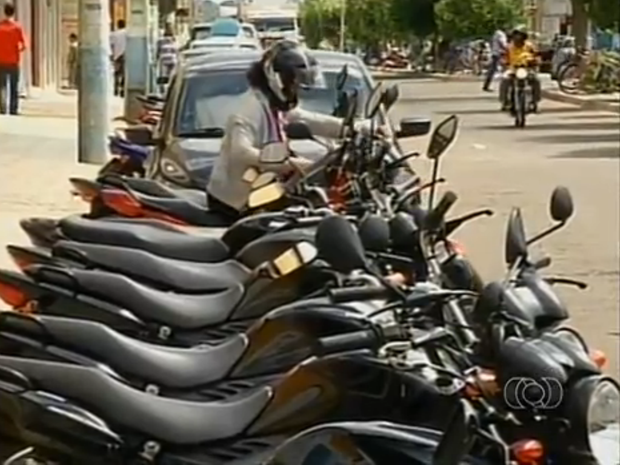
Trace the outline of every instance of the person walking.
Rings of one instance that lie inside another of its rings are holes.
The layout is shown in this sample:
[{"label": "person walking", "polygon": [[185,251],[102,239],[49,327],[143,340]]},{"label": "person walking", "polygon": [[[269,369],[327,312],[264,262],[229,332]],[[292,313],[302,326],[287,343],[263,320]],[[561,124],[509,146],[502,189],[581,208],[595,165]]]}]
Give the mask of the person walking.
[{"label": "person walking", "polygon": [[117,28],[112,32],[110,36],[112,60],[114,71],[114,96],[124,96],[125,58],[127,35],[125,20],[120,19],[117,23]]},{"label": "person walking", "polygon": [[12,115],[17,115],[19,107],[19,86],[21,53],[26,49],[26,43],[22,27],[15,19],[15,6],[11,3],[6,3],[3,9],[5,18],[0,21],[0,114],[5,114],[8,107],[8,113]]},{"label": "person walking", "polygon": [[492,92],[491,85],[492,81],[499,68],[502,58],[507,50],[508,42],[507,36],[503,29],[499,28],[495,32],[492,38],[491,45],[491,57],[483,86],[483,91]]},{"label": "person walking", "polygon": [[78,38],[77,34],[71,33],[69,36],[69,44],[67,57],[68,77],[68,87],[72,89],[77,89],[78,85],[79,75],[79,65]]}]

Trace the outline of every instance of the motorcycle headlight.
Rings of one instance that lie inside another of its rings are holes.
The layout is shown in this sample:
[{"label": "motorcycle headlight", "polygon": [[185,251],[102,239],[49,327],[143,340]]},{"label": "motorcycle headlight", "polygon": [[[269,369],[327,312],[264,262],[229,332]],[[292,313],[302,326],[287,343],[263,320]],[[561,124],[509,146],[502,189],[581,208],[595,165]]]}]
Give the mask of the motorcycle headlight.
[{"label": "motorcycle headlight", "polygon": [[620,439],[620,388],[615,380],[604,376],[592,376],[578,381],[571,389],[567,405],[567,413],[570,421],[571,437],[571,442],[580,453],[588,453],[601,465],[617,465],[620,461],[620,450],[618,446]]},{"label": "motorcycle headlight", "polygon": [[186,172],[174,161],[170,159],[166,158],[162,158],[160,163],[160,167],[163,177],[173,182],[178,184],[185,185],[189,183],[189,178]]},{"label": "motorcycle headlight", "polygon": [[528,76],[528,71],[524,68],[518,68],[515,74],[517,79],[521,79],[519,80],[526,79]]}]

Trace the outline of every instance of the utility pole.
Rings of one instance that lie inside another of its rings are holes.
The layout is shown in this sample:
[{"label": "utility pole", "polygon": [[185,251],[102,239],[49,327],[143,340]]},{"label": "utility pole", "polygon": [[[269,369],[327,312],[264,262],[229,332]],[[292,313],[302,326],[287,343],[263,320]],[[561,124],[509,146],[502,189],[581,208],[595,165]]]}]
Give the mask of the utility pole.
[{"label": "utility pole", "polygon": [[147,93],[149,85],[149,48],[148,44],[149,14],[150,7],[149,0],[128,0],[128,19],[125,68],[125,117],[130,121],[138,120],[141,104],[135,97]]},{"label": "utility pole", "polygon": [[79,79],[78,102],[78,161],[82,163],[104,163],[107,158],[107,139],[109,131],[110,117],[109,105],[111,69],[110,62],[109,15],[109,0],[81,0],[79,12],[79,44],[78,55],[80,72]]},{"label": "utility pole", "polygon": [[348,0],[341,0],[340,21],[340,28],[339,45],[339,49],[342,53],[345,49],[346,27],[346,6],[347,8],[346,1]]}]

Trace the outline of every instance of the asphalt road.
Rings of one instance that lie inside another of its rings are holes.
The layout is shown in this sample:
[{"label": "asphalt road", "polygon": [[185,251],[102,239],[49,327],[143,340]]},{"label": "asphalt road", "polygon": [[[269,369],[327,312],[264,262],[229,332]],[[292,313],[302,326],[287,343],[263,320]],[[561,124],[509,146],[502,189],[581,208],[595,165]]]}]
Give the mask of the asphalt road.
[{"label": "asphalt road", "polygon": [[[460,197],[454,210],[456,214],[482,207],[494,209],[495,217],[479,219],[463,227],[458,236],[485,279],[491,280],[503,277],[503,244],[507,217],[512,207],[521,207],[528,232],[533,235],[550,224],[548,201],[553,188],[562,184],[570,189],[574,197],[575,215],[564,228],[531,248],[534,256],[550,255],[554,264],[545,272],[549,275],[571,277],[588,282],[590,287],[584,291],[568,288],[558,288],[559,293],[568,306],[572,316],[570,324],[580,330],[592,347],[604,350],[609,358],[609,370],[618,378],[619,348],[619,231],[620,121],[617,114],[580,111],[575,107],[548,101],[542,102],[540,114],[531,116],[525,129],[514,128],[510,117],[499,112],[496,94],[482,93],[477,82],[448,82],[422,79],[398,82],[402,98],[392,113],[394,120],[407,116],[430,115],[436,123],[453,113],[459,116],[460,133],[456,142],[442,160],[442,173],[449,182],[442,188],[454,190]],[[430,165],[428,160],[421,159],[414,162],[415,170],[425,173]],[[424,153],[427,140],[406,143],[406,147],[417,149]]]}]

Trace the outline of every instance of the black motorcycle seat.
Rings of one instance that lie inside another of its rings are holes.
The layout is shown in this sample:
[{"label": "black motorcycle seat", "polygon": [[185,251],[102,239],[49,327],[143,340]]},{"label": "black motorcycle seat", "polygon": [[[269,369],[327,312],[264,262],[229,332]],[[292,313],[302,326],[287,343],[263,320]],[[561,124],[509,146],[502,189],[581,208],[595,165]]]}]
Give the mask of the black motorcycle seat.
[{"label": "black motorcycle seat", "polygon": [[58,227],[67,238],[80,242],[97,243],[145,250],[161,256],[183,260],[199,262],[219,262],[229,258],[229,251],[226,245],[218,238],[188,234],[178,231],[173,231],[170,225],[162,222],[160,227],[150,224],[131,223],[119,221],[101,221],[84,218],[78,214],[61,219]]},{"label": "black motorcycle seat", "polygon": [[145,178],[125,177],[124,181],[130,189],[144,193],[152,196],[168,198],[183,198],[204,208],[207,208],[207,197],[206,192],[196,189],[173,188],[152,179]]},{"label": "black motorcycle seat", "polygon": [[228,260],[217,263],[202,263],[183,261],[169,258],[161,257],[143,250],[105,245],[64,241],[60,241],[52,248],[53,256],[61,258],[68,258],[94,268],[101,268],[123,274],[135,279],[147,282],[161,288],[186,293],[202,293],[225,289],[232,285],[246,282],[252,272],[236,260]]},{"label": "black motorcycle seat", "polygon": [[248,345],[247,337],[243,334],[235,334],[217,345],[186,348],[163,346],[140,341],[122,334],[103,324],[93,321],[44,315],[38,315],[31,318],[6,318],[0,321],[0,331],[7,331],[43,340],[47,344],[77,351],[109,366],[115,371],[126,377],[163,387],[174,389],[185,389],[198,388],[207,384],[224,379],[243,355]]},{"label": "black motorcycle seat", "polygon": [[29,379],[35,389],[49,392],[68,399],[93,412],[112,426],[116,425],[129,429],[167,444],[178,445],[193,445],[235,437],[243,433],[257,418],[273,398],[273,389],[268,386],[262,386],[237,396],[214,402],[196,402],[160,397],[135,389],[108,375],[100,369],[69,364],[5,356],[0,356],[0,365],[19,372]]},{"label": "black motorcycle seat", "polygon": [[174,329],[194,330],[223,323],[229,319],[233,311],[244,295],[244,288],[240,285],[233,286],[221,292],[201,295],[187,294],[179,294],[158,290],[139,283],[121,275],[98,270],[65,269],[43,266],[31,266],[26,271],[33,279],[80,293],[120,306],[147,321],[152,321],[169,326]]},{"label": "black motorcycle seat", "polygon": [[139,191],[134,190],[127,186],[127,190],[143,205],[169,214],[175,218],[185,221],[188,225],[223,228],[228,227],[233,223],[229,219],[209,210],[205,205],[201,205],[181,197],[169,198],[149,195]]}]

